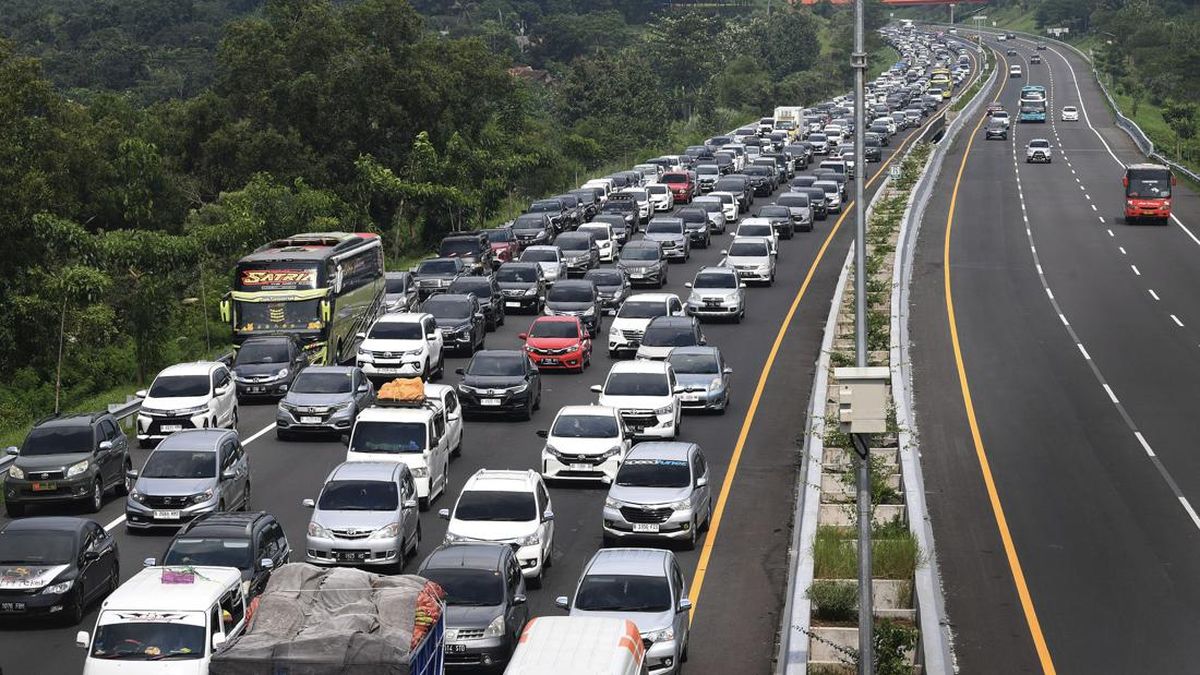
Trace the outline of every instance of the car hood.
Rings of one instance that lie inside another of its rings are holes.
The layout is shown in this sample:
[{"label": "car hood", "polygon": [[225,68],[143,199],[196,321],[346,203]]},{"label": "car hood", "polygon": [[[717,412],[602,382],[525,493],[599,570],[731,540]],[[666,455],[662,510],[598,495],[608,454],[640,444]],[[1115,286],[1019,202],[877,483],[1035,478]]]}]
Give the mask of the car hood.
[{"label": "car hood", "polygon": [[569,250],[565,249],[561,252],[565,258],[589,257],[591,252],[590,249],[576,250]]},{"label": "car hood", "polygon": [[86,674],[91,675],[162,675],[166,673],[173,675],[207,675],[209,669],[203,657],[198,659],[162,661],[133,661],[89,659],[86,664]]},{"label": "car hood", "polygon": [[368,338],[362,341],[360,345],[362,349],[374,352],[395,352],[416,350],[424,348],[426,344],[425,340],[417,339],[390,339]]},{"label": "car hood", "polygon": [[615,618],[633,620],[641,634],[645,634],[671,627],[674,616],[672,611],[660,612],[611,612],[585,611],[572,608],[569,614],[571,616]]},{"label": "car hood", "polygon": [[312,519],[326,528],[337,529],[356,529],[362,531],[372,531],[398,521],[398,513],[393,511],[336,510],[319,510],[314,513]]},{"label": "car hood", "polygon": [[766,265],[770,262],[769,257],[761,256],[746,257],[738,256],[730,256],[726,258],[727,264],[733,265],[758,266]]},{"label": "car hood", "polygon": [[333,406],[347,401],[351,401],[352,397],[350,393],[333,393],[329,394],[321,393],[297,393],[292,391],[285,396],[284,401],[290,404],[300,406]]},{"label": "car hood", "polygon": [[140,492],[150,495],[159,496],[184,496],[196,494],[215,487],[217,481],[215,477],[203,478],[154,478],[145,476],[137,478],[136,489]]},{"label": "car hood", "polygon": [[724,300],[724,299],[736,297],[739,289],[726,289],[705,288],[701,289],[693,289],[690,295],[701,300],[715,298]]},{"label": "car hood", "polygon": [[471,323],[469,319],[447,318],[435,318],[435,323],[438,328],[443,329],[458,329],[467,326]]},{"label": "car hood", "polygon": [[453,279],[460,275],[458,272],[429,272],[427,273],[423,273],[416,279],[419,281],[431,279]]},{"label": "car hood", "polygon": [[677,373],[677,381],[678,385],[689,389],[702,390],[706,389],[712,380],[720,376],[716,374],[681,374]]},{"label": "car hood", "polygon": [[163,398],[149,397],[143,400],[142,407],[149,409],[170,411],[193,408],[207,405],[210,399],[207,395],[204,396],[180,397],[167,397]]},{"label": "car hood", "polygon": [[482,389],[504,389],[516,387],[524,383],[524,378],[515,376],[484,376],[467,374],[462,381],[467,386]]},{"label": "car hood", "polygon": [[627,261],[623,259],[617,266],[620,269],[625,269],[630,270],[651,268],[658,265],[663,261],[659,260],[633,260]]},{"label": "car hood", "polygon": [[683,233],[647,233],[643,235],[644,240],[661,242],[668,241],[678,241],[683,239],[684,235]]},{"label": "car hood", "polygon": [[691,492],[688,486],[676,488],[621,486],[614,483],[610,488],[608,493],[611,498],[625,503],[641,505],[656,505],[672,503],[686,499]]},{"label": "car hood", "polygon": [[552,446],[558,451],[570,454],[576,454],[599,455],[621,444],[618,438],[569,438],[552,436],[547,441],[547,445]]},{"label": "car hood", "polygon": [[591,301],[581,302],[547,301],[545,306],[549,309],[560,311],[583,312],[590,308],[595,304]]},{"label": "car hood", "polygon": [[616,396],[604,394],[600,394],[598,404],[618,409],[657,409],[673,404],[674,400],[674,395],[662,396]]},{"label": "car hood", "polygon": [[597,292],[606,295],[618,294],[624,286],[620,285],[597,285]]},{"label": "car hood", "polygon": [[31,456],[19,455],[15,461],[15,465],[27,472],[47,471],[64,469],[74,464],[92,457],[91,453],[85,452],[81,453],[69,453],[50,455],[39,455]]},{"label": "car hood", "polygon": [[29,590],[41,588],[50,584],[61,574],[71,566],[67,564],[53,565],[37,565],[9,564],[0,565],[0,589],[7,590]]},{"label": "car hood", "polygon": [[636,353],[636,357],[641,359],[662,360],[666,359],[675,346],[661,346],[647,345],[643,343],[639,347]]},{"label": "car hood", "polygon": [[610,325],[612,330],[618,331],[625,330],[631,330],[644,331],[652,319],[632,318],[614,318]]},{"label": "car hood", "polygon": [[536,282],[498,282],[499,287],[503,290],[525,290],[536,286]]},{"label": "car hood", "polygon": [[290,364],[284,363],[244,363],[235,365],[234,370],[237,376],[242,377],[250,377],[268,375],[274,375],[282,369],[289,368]]},{"label": "car hood", "polygon": [[556,262],[538,261],[537,264],[542,268],[544,273],[548,275],[552,275],[557,274],[560,268],[561,264],[560,262]]},{"label": "car hood", "polygon": [[487,627],[495,618],[503,613],[503,606],[465,606],[452,604],[446,606],[446,618],[447,628],[456,629],[466,628],[482,629]]},{"label": "car hood", "polygon": [[522,521],[518,522],[504,521],[468,521],[452,519],[448,528],[448,532],[459,536],[478,541],[507,542],[531,535],[537,531],[538,523],[534,521]]},{"label": "car hood", "polygon": [[526,341],[528,346],[544,349],[558,349],[570,347],[577,345],[581,342],[578,338],[553,338],[539,337],[537,338],[530,338]]}]

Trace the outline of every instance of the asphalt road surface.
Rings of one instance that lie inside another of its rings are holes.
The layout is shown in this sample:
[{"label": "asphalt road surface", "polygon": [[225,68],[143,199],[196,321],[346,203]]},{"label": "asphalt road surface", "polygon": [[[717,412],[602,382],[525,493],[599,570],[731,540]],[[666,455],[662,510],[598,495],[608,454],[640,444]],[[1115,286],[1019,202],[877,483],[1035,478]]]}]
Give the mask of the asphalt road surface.
[{"label": "asphalt road surface", "polygon": [[[677,550],[695,605],[687,671],[765,673],[771,670],[785,589],[795,479],[806,422],[805,413],[824,320],[853,228],[851,217],[833,213],[813,230],[781,243],[775,286],[750,288],[744,323],[704,323],[708,344],[720,347],[734,371],[731,404],[725,415],[687,415],[680,439],[701,443],[709,462],[714,484],[723,490],[723,513],[694,551]],[[467,421],[463,454],[451,462],[449,491],[421,515],[423,535],[418,561],[440,544],[447,524],[436,516],[437,509],[452,506],[465,479],[480,468],[537,468],[543,443],[534,432],[547,427],[560,406],[595,402],[590,385],[602,383],[611,363],[606,350],[597,347],[590,370],[583,375],[546,373],[543,382],[543,406],[531,422],[476,419]],[[327,473],[344,459],[345,449],[337,439],[278,442],[273,429],[275,405],[241,405],[239,430],[251,464],[254,509],[272,512],[284,526],[296,560],[301,560],[310,511],[300,506],[303,498],[316,497]],[[542,589],[530,591],[531,615],[555,614],[554,597],[572,594],[581,568],[601,545],[600,517],[605,491],[604,487],[550,487],[555,519],[555,551]],[[85,653],[73,645],[76,631],[94,628],[95,606],[79,626],[58,627],[42,624],[14,626],[0,634],[0,667],[7,673],[67,673],[80,671]],[[118,537],[123,580],[140,570],[144,557],[161,557],[173,533],[127,534],[122,523],[124,499],[110,498],[96,518]],[[717,264],[731,235],[714,235],[711,249],[694,249],[689,263],[671,264],[668,289],[686,299],[685,284],[701,266]],[[510,314],[505,325],[487,336],[488,348],[519,348],[518,333],[526,330],[532,317]],[[893,156],[915,131],[897,133],[881,164],[868,164],[869,196]],[[466,359],[447,357],[447,383],[457,383],[454,369],[465,365]],[[136,466],[141,466],[149,451],[133,450]],[[45,509],[30,515],[72,513],[71,509]],[[753,210],[774,200],[757,198]],[[749,412],[757,393],[757,413]]]},{"label": "asphalt road surface", "polygon": [[[1039,51],[1044,63],[1031,66],[1034,43],[1020,40],[1016,56],[1001,56],[1000,65],[1021,64],[1026,76],[1004,80],[993,94],[1015,117],[1021,85],[1044,84],[1050,93],[1047,124],[1013,124],[1008,141],[986,140],[973,118],[952,148],[922,226],[914,269],[911,329],[917,412],[926,485],[960,672],[1078,672],[1082,673],[1193,672],[1200,653],[1200,577],[1194,573],[1200,552],[1200,522],[1192,506],[1200,499],[1200,456],[1194,450],[1200,422],[1192,407],[1200,395],[1200,210],[1196,195],[1180,183],[1173,199],[1178,219],[1166,226],[1130,225],[1123,221],[1123,165],[1144,160],[1124,132],[1115,127],[1087,63],[1061,46]],[[1030,138],[1048,138],[1054,149],[1052,164],[1026,164],[1024,150]],[[1061,106],[1080,106],[1080,121],[1061,122]]]}]

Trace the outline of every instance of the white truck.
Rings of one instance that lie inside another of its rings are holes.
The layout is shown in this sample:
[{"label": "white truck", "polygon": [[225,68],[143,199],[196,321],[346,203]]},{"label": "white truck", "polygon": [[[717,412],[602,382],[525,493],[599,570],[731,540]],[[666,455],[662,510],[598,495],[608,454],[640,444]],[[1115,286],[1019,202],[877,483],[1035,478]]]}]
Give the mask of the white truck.
[{"label": "white truck", "polygon": [[774,130],[779,131],[783,131],[794,135],[799,129],[803,119],[803,107],[799,106],[784,106],[782,107],[776,107],[774,111]]}]

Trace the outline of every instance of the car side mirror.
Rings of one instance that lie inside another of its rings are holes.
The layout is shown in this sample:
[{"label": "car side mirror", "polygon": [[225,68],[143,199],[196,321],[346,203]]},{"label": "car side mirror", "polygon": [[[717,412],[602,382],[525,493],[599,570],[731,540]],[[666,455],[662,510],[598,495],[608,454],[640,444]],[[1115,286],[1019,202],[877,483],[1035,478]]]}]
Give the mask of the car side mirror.
[{"label": "car side mirror", "polygon": [[745,283],[739,283],[739,288],[741,289],[745,289],[747,288],[747,284]]},{"label": "car side mirror", "polygon": [[232,470],[226,470],[221,472],[221,481],[227,481],[234,480],[237,476],[236,471]]},{"label": "car side mirror", "polygon": [[683,612],[690,611],[692,607],[692,601],[688,598],[681,598],[678,604],[678,611]]},{"label": "car side mirror", "polygon": [[438,334],[436,332],[426,333],[425,338],[428,340],[434,340],[437,338]]},{"label": "car side mirror", "polygon": [[590,390],[591,392],[598,393],[602,393],[603,389],[602,385],[591,385]]},{"label": "car side mirror", "polygon": [[414,498],[410,498],[403,503],[403,508],[409,510],[418,508],[418,501]]},{"label": "car side mirror", "polygon": [[135,392],[135,396],[138,398],[145,399],[148,395],[148,391],[145,389],[140,389]]},{"label": "car side mirror", "polygon": [[447,507],[442,509],[439,509],[438,513],[438,517],[444,520],[450,520],[450,511]]},{"label": "car side mirror", "polygon": [[730,375],[734,372],[732,368],[727,366],[722,370],[723,374]]},{"label": "car side mirror", "polygon": [[80,631],[76,633],[75,642],[76,646],[85,649],[90,645],[90,634],[86,631]]},{"label": "car side mirror", "polygon": [[356,391],[359,393],[365,393],[369,392],[370,388],[369,384],[364,383],[360,384]]},{"label": "car side mirror", "polygon": [[676,385],[673,389],[673,393],[677,394],[681,394],[687,391],[687,387]]},{"label": "car side mirror", "polygon": [[702,476],[697,478],[695,483],[696,487],[703,487],[708,484],[708,480],[707,476]]},{"label": "car side mirror", "polygon": [[212,648],[214,652],[218,650],[225,644],[226,640],[226,636],[222,633],[212,634],[211,642],[212,644]]},{"label": "car side mirror", "polygon": [[698,342],[699,346],[704,346],[707,344],[707,340],[705,337],[701,337]]},{"label": "car side mirror", "polygon": [[555,600],[555,604],[558,608],[565,609],[569,609],[569,598],[566,596],[558,596]]},{"label": "car side mirror", "polygon": [[[720,255],[728,255],[728,250],[723,249],[721,250],[720,251]],[[745,287],[744,283],[741,287]]]},{"label": "car side mirror", "polygon": [[684,287],[689,289],[693,288],[693,284],[690,282],[685,282]]},{"label": "car side mirror", "polygon": [[12,456],[17,456],[19,453],[19,449],[15,446],[8,446],[5,450],[5,454]]},{"label": "car side mirror", "polygon": [[269,558],[264,558],[259,561],[260,568],[265,569],[270,569],[274,568],[275,564],[273,559]]},{"label": "car side mirror", "polygon": [[527,599],[526,595],[518,593],[514,595],[513,600],[513,605],[521,605],[526,603]]},{"label": "car side mirror", "polygon": [[538,437],[543,438],[548,438],[548,430],[538,430],[535,432]]},{"label": "car side mirror", "polygon": [[356,332],[356,337],[360,339],[366,339],[367,336],[365,332],[358,332],[357,334]]},{"label": "car side mirror", "polygon": [[128,469],[125,474],[129,479],[136,481],[139,475],[139,471],[136,469]]},{"label": "car side mirror", "polygon": [[88,562],[98,560],[100,556],[100,552],[93,550],[88,550],[83,553],[83,560]]},{"label": "car side mirror", "polygon": [[98,443],[97,450],[102,452],[110,450],[113,448],[113,444],[110,440],[105,440]]},{"label": "car side mirror", "polygon": [[523,332],[518,334],[518,339],[524,341],[528,339],[528,333]]},{"label": "car side mirror", "polygon": [[143,567],[153,567],[157,565],[157,560],[153,557],[148,557],[143,559]]},{"label": "car side mirror", "polygon": [[474,318],[477,320],[484,320],[485,316],[482,312],[478,312],[474,314]]},{"label": "car side mirror", "polygon": [[555,518],[553,511],[549,509],[546,509],[543,514],[542,519],[543,522],[549,522],[554,520]]},{"label": "car side mirror", "polygon": [[315,500],[308,498],[304,498],[301,503],[302,507],[311,509],[315,507]]},{"label": "car side mirror", "polygon": [[465,376],[465,370],[462,368],[456,368],[454,372],[458,375],[463,376]]}]

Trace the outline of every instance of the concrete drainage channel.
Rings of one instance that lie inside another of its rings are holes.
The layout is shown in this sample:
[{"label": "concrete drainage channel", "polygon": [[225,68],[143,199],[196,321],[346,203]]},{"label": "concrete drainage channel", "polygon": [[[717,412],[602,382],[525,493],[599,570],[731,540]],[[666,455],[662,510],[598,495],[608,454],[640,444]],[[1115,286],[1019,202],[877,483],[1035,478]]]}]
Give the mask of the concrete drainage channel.
[{"label": "concrete drainage channel", "polygon": [[[891,368],[893,416],[889,415],[888,431],[873,438],[871,463],[875,636],[877,665],[908,666],[912,672],[954,673],[952,646],[938,570],[933,535],[926,510],[907,349],[908,284],[919,225],[949,147],[967,120],[978,115],[998,77],[995,69],[964,109],[952,117],[939,144],[913,144],[900,162],[900,176],[889,176],[868,207],[868,363]],[[803,673],[853,673],[857,658],[857,603],[854,462],[849,438],[838,430],[839,389],[833,368],[854,363],[852,248],[843,265],[826,325],[813,390],[797,497],[796,528],[777,672],[792,675]]]}]

